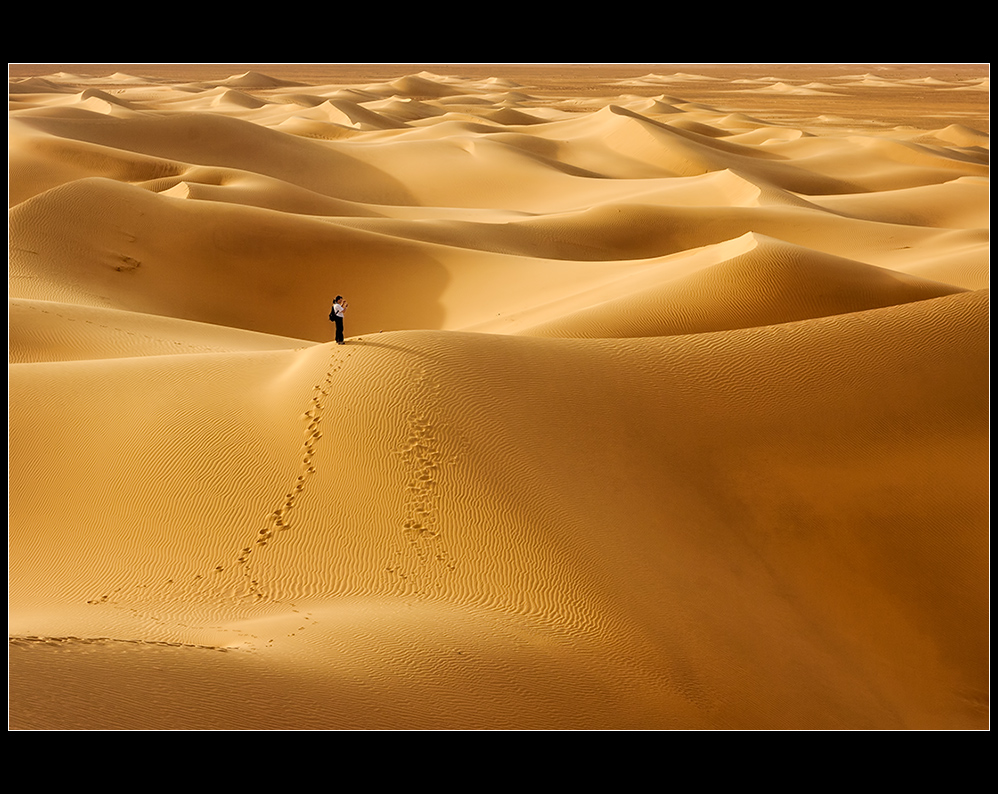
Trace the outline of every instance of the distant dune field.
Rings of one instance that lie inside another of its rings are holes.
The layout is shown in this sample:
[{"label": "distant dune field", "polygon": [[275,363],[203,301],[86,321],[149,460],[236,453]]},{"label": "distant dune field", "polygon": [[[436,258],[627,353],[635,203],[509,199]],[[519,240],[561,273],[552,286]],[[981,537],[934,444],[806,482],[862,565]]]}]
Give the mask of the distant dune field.
[{"label": "distant dune field", "polygon": [[[9,68],[9,726],[16,730],[820,730],[988,729],[989,725],[989,65],[963,65],[11,64]],[[335,296],[346,296],[345,345],[335,344],[329,313]]]}]

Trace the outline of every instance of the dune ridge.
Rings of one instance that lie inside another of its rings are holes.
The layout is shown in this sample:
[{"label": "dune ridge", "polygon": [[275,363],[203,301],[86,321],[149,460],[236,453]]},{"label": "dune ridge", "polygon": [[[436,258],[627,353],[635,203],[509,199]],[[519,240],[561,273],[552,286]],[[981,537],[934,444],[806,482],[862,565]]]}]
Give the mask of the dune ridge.
[{"label": "dune ridge", "polygon": [[[974,730],[989,727],[989,167],[987,71],[976,64],[853,70],[847,65],[602,69],[550,65],[504,69],[301,64],[296,66],[114,65],[94,75],[77,65],[12,65],[9,76],[9,725],[19,730]],[[334,344],[329,303],[347,295],[347,344]]]}]

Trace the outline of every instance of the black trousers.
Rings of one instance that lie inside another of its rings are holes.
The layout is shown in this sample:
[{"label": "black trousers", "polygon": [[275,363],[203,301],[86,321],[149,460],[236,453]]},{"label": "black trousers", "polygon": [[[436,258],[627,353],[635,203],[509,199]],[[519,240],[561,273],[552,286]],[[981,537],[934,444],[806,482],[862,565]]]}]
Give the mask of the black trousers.
[{"label": "black trousers", "polygon": [[334,320],[336,326],[336,330],[335,341],[340,344],[344,344],[344,323],[342,317],[335,317]]}]

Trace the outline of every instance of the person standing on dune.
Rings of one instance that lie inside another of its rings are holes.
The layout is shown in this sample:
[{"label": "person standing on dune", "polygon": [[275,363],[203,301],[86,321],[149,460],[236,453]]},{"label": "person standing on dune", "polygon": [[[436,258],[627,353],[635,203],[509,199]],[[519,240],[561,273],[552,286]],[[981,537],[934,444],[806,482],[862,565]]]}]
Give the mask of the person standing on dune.
[{"label": "person standing on dune", "polygon": [[330,319],[336,324],[336,333],[335,340],[337,344],[345,344],[344,337],[344,313],[348,305],[341,295],[335,298],[330,314]]}]

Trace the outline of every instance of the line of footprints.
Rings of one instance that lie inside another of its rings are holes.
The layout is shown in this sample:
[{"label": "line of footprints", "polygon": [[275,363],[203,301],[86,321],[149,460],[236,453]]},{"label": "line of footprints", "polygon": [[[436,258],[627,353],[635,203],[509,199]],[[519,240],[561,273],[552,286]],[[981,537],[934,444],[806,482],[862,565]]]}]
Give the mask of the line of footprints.
[{"label": "line of footprints", "polygon": [[[323,380],[313,388],[310,407],[301,415],[306,422],[298,474],[294,483],[281,505],[268,516],[265,527],[259,531],[255,541],[242,549],[236,561],[242,568],[249,587],[249,595],[258,602],[267,597],[259,580],[255,578],[250,567],[250,559],[253,551],[267,546],[277,534],[292,529],[291,514],[297,500],[304,490],[308,480],[316,470],[314,466],[315,447],[322,435],[320,429],[323,400],[329,395],[335,374],[345,362],[334,359]],[[106,604],[114,606],[114,597],[122,591],[120,587],[113,591],[87,601],[91,605]],[[196,574],[194,582],[206,582],[205,574]],[[224,572],[227,566],[217,565],[214,570],[216,574]],[[166,586],[176,586],[177,582],[172,578],[166,581]],[[306,627],[300,626],[299,631]]]},{"label": "line of footprints", "polygon": [[[304,490],[308,480],[315,472],[314,461],[315,447],[322,435],[320,428],[325,399],[329,394],[334,376],[343,363],[334,360],[335,365],[328,370],[323,380],[313,388],[310,407],[302,415],[302,420],[307,420],[302,448],[302,455],[298,475],[290,491],[285,494],[284,502],[268,516],[266,526],[260,530],[253,544],[243,548],[237,560],[239,564],[246,566],[253,551],[267,546],[278,534],[292,529],[291,515],[297,500]],[[260,584],[256,579],[250,578],[250,589],[258,600],[265,596],[260,589]],[[248,568],[245,576],[252,577]],[[219,566],[216,570],[221,571],[223,567]]]}]

